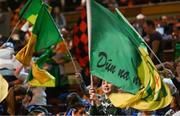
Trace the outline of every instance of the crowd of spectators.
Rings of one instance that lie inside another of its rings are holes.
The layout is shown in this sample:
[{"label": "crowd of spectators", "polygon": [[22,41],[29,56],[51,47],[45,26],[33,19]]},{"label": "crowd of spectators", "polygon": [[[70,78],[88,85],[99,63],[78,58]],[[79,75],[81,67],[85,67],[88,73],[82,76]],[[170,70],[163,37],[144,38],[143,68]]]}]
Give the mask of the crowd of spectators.
[{"label": "crowd of spectators", "polygon": [[[172,103],[166,108],[159,111],[149,112],[144,112],[129,108],[125,109],[115,108],[107,97],[112,92],[117,91],[117,88],[111,84],[94,76],[94,86],[85,85],[80,75],[72,75],[67,75],[65,69],[65,64],[71,61],[69,59],[66,55],[67,51],[64,43],[57,44],[54,48],[54,55],[52,59],[55,65],[59,67],[60,80],[57,81],[62,84],[54,88],[34,87],[27,85],[26,81],[30,67],[23,67],[14,57],[19,50],[24,46],[29,36],[29,32],[23,32],[18,28],[12,35],[10,40],[6,42],[9,35],[10,31],[5,32],[7,26],[11,26],[12,20],[4,18],[4,12],[8,12],[8,8],[4,8],[5,3],[0,3],[1,6],[0,15],[0,74],[8,81],[9,87],[9,93],[5,100],[0,103],[0,115],[39,115],[37,114],[46,115],[85,115],[135,115],[145,114],[164,115],[171,115],[180,111],[179,91],[180,89],[179,85],[180,81],[180,55],[179,48],[176,49],[176,43],[178,47],[180,36],[180,16],[163,16],[151,19],[150,19],[142,14],[137,15],[136,19],[131,21],[132,25],[147,43],[152,50],[149,52],[152,59],[157,59],[150,53],[153,51],[160,59],[160,60],[164,62],[165,67],[171,70],[174,76],[168,72],[163,70],[159,63],[158,61],[153,60],[159,70],[162,77],[166,79],[165,81],[169,86],[174,97]],[[62,13],[75,10],[85,1],[81,0],[43,0],[52,6],[52,15],[56,23],[59,30],[61,30],[63,38],[64,38],[70,51],[72,48],[72,29],[68,27],[68,23]],[[137,0],[96,0],[106,7],[114,7],[151,3],[163,2],[169,0],[143,0],[145,1]],[[162,40],[171,40],[175,41],[175,45],[170,47],[174,49],[173,53],[178,52],[174,54],[172,59],[168,61],[162,58],[163,56],[162,51],[170,45],[162,45]],[[19,7],[22,0],[17,1],[11,0],[8,3],[11,9],[12,14],[18,12],[17,8]],[[2,63],[7,62],[7,65]],[[34,59],[36,59],[37,55]]]}]

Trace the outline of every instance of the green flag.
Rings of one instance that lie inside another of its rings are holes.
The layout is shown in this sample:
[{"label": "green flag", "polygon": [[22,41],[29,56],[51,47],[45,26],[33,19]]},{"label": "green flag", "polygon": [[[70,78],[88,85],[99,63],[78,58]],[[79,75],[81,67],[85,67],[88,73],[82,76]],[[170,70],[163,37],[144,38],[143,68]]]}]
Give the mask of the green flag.
[{"label": "green flag", "polygon": [[46,4],[43,4],[38,14],[38,16],[35,24],[34,25],[31,38],[29,40],[27,45],[16,54],[16,58],[23,64],[25,65],[29,65],[32,56],[34,51],[36,51],[36,52],[40,50],[48,48],[53,45],[57,44],[58,42],[62,41],[62,38],[59,31],[58,30],[55,24],[51,15],[50,15]]},{"label": "green flag", "polygon": [[21,19],[22,18],[27,20],[31,23],[34,24],[35,22],[40,9],[41,9],[42,4],[43,4],[42,0],[28,0],[20,11],[19,15]]},{"label": "green flag", "polygon": [[112,93],[109,96],[111,103],[116,107],[124,108],[129,107],[144,111],[152,111],[163,108],[167,106],[171,103],[172,97],[169,89],[167,85],[163,83],[159,74],[155,66],[149,56],[145,45],[143,40],[135,30],[128,22],[121,13],[117,9],[115,15],[108,10],[95,2],[91,0],[91,6],[90,4],[91,12],[91,53],[90,61],[91,67],[91,74],[99,77],[123,89],[125,91],[122,93]]},{"label": "green flag", "polygon": [[91,27],[92,25],[91,32],[91,43],[90,62],[91,74],[99,77],[112,83],[117,86],[126,91],[134,94],[140,89],[140,85],[139,80],[137,76],[137,69],[136,69],[140,63],[141,60],[138,52],[135,45],[133,44],[129,38],[129,36],[126,36],[123,31],[123,27],[126,26],[119,23],[118,17],[116,16],[108,10],[98,4],[94,2],[91,2]]},{"label": "green flag", "polygon": [[38,17],[34,26],[32,33],[37,36],[36,46],[35,47],[35,51],[38,51],[44,48],[49,48],[50,46],[55,44],[61,41],[62,39],[62,38],[58,29],[54,21],[47,8],[45,4],[43,4],[43,5],[39,12]]}]

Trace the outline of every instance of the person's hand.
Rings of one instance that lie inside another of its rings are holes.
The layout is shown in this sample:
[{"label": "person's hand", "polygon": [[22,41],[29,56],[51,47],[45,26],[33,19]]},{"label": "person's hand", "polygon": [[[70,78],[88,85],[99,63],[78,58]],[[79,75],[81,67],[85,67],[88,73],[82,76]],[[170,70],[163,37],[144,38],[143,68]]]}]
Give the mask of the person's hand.
[{"label": "person's hand", "polygon": [[166,68],[164,70],[160,72],[165,78],[174,78],[175,77],[171,70]]},{"label": "person's hand", "polygon": [[163,63],[165,68],[166,68],[174,70],[173,67],[174,67],[174,63],[172,62],[165,62]]},{"label": "person's hand", "polygon": [[90,87],[89,91],[90,99],[92,105],[100,105],[100,102],[96,93],[96,92],[95,88]]}]

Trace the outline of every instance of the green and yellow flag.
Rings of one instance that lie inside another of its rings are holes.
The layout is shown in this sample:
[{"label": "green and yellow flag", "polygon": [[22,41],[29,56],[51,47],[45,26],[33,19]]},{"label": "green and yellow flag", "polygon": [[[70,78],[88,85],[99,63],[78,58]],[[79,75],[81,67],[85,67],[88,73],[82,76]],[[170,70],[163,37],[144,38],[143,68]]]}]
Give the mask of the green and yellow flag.
[{"label": "green and yellow flag", "polygon": [[42,4],[43,4],[42,0],[28,0],[20,11],[19,15],[21,20],[21,18],[28,20],[31,24],[35,24],[36,19],[40,9],[41,9]]},{"label": "green and yellow flag", "polygon": [[[59,74],[61,73],[58,72],[55,74],[50,71],[51,70],[47,71],[49,69],[43,68],[48,66],[44,66],[45,64],[48,65],[49,63],[52,64],[53,60],[51,58],[53,53],[51,48],[50,48],[45,51],[47,52],[45,52],[39,57],[37,61],[35,61],[32,65],[32,69],[29,74],[28,79],[28,83],[33,86],[37,86],[50,87],[55,87],[56,85],[56,81],[59,77]],[[57,68],[59,69],[58,66]],[[49,66],[51,67],[53,66]]]},{"label": "green and yellow flag", "polygon": [[59,31],[58,30],[55,24],[51,15],[50,15],[46,5],[44,4],[43,4],[38,14],[38,16],[35,24],[33,28],[32,35],[29,40],[27,45],[23,48],[16,54],[16,58],[24,65],[26,66],[30,64],[31,59],[34,52],[37,52],[43,49],[49,48],[51,46],[56,44],[62,40],[62,38]]},{"label": "green and yellow flag", "polygon": [[35,23],[33,28],[32,35],[29,40],[27,45],[23,48],[16,54],[16,58],[24,65],[26,66],[30,65],[31,59],[33,55],[34,52],[37,52],[41,50],[45,50],[46,51],[38,60],[33,63],[32,64],[32,69],[30,72],[29,78],[28,79],[28,83],[33,86],[37,86],[54,87],[56,82],[55,81],[55,75],[51,75],[46,69],[43,69],[44,64],[46,64],[52,53],[51,46],[54,45],[55,45],[62,40],[62,38],[54,22],[52,17],[49,12],[49,10],[46,4],[42,4],[41,8],[38,14],[38,16]]},{"label": "green and yellow flag", "polygon": [[92,0],[91,0],[90,5],[90,17],[89,21],[91,25],[90,31],[91,35],[90,46],[90,66],[91,74],[99,77],[109,82],[122,89],[125,93],[112,93],[109,97],[113,105],[117,107],[123,108],[130,107],[141,110],[147,111],[151,111],[163,108],[169,105],[172,99],[169,89],[162,81],[158,73],[156,68],[150,58],[148,54],[143,40],[132,27],[119,11],[117,10],[115,14],[114,14],[107,9]]}]

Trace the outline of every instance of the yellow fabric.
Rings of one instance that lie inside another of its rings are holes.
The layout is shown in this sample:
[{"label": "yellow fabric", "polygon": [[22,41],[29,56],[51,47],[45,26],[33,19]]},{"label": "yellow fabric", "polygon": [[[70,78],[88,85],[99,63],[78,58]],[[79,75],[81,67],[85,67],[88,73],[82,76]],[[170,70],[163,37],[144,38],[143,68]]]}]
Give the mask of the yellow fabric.
[{"label": "yellow fabric", "polygon": [[[38,16],[38,14],[34,15],[33,13],[31,16],[26,19],[30,22],[30,23],[34,25]],[[52,7],[48,6],[48,10],[50,14],[52,10]]]},{"label": "yellow fabric", "polygon": [[33,15],[33,13],[30,17],[29,16],[27,20],[32,24],[36,24],[35,23],[36,20],[38,15]]},{"label": "yellow fabric", "polygon": [[33,80],[29,81],[28,83],[32,84],[30,85],[39,86],[54,87],[55,85],[55,78],[45,70],[44,69],[40,69],[37,64],[33,64],[32,66],[32,70]]},{"label": "yellow fabric", "polygon": [[[128,93],[112,93],[109,97],[111,101],[114,106],[122,108],[131,107],[139,110],[148,111],[152,111],[163,108],[167,106],[171,103],[172,97],[169,88],[163,83],[162,82],[158,73],[155,67],[147,53],[143,50],[145,49],[139,47],[139,50],[141,54],[141,57],[142,61],[139,67],[138,68],[138,74],[142,87],[140,91],[135,95]],[[165,97],[161,96],[159,100],[158,97],[160,94],[162,90],[160,90],[164,85],[165,90],[167,94]],[[146,91],[148,88],[149,86],[152,90],[151,94],[148,97],[148,91]]]},{"label": "yellow fabric", "polygon": [[45,87],[55,87],[55,80],[50,80],[42,84],[37,80],[35,79],[32,80],[27,83],[32,86]]},{"label": "yellow fabric", "polygon": [[3,75],[0,75],[0,103],[7,97],[8,93],[8,84],[6,80],[1,76]]},{"label": "yellow fabric", "polygon": [[32,35],[28,42],[16,55],[16,59],[24,65],[27,66],[31,65],[30,64],[31,60],[34,50],[36,44],[36,40],[37,36],[33,34]]}]

